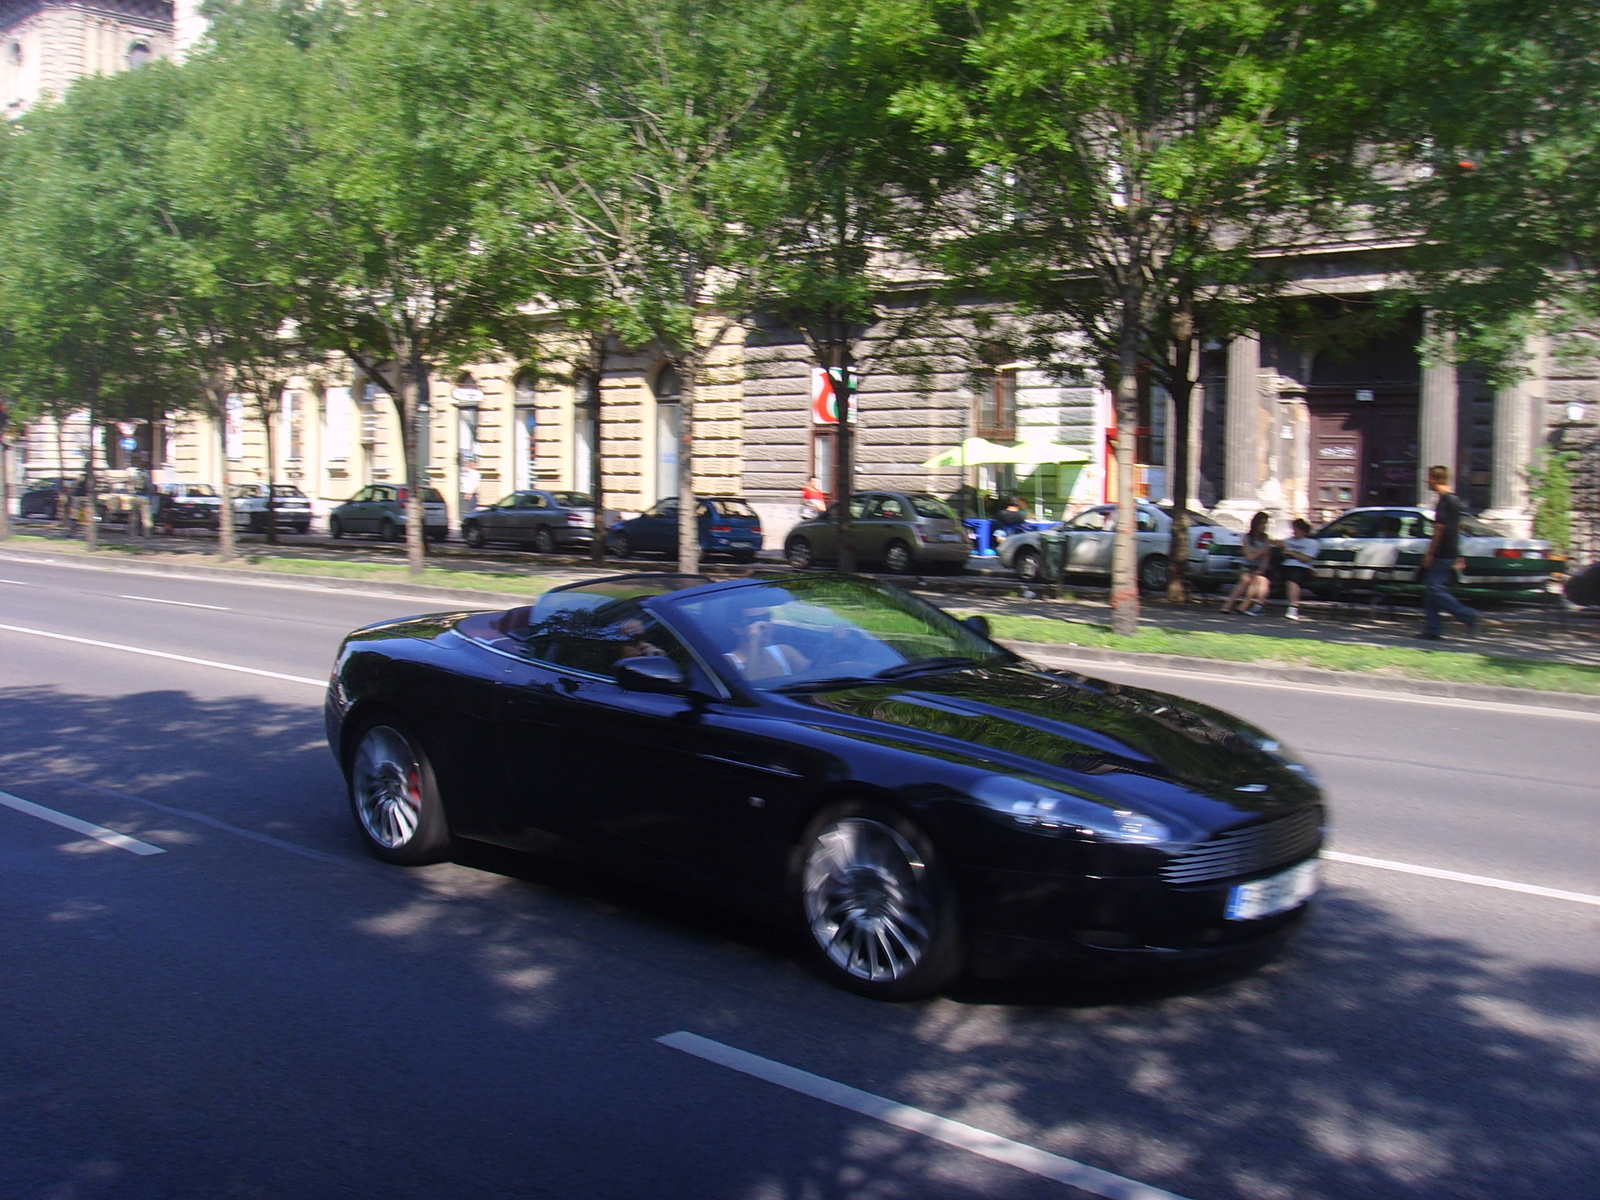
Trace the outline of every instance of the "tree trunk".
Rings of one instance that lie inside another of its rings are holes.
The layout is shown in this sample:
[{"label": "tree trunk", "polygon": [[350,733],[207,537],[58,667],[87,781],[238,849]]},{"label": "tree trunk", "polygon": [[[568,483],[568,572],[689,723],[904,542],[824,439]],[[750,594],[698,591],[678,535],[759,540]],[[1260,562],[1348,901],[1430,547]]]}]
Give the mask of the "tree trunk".
[{"label": "tree trunk", "polygon": [[677,364],[681,382],[679,468],[679,573],[693,575],[699,573],[701,552],[694,480],[695,402],[701,367],[700,355],[689,355],[680,359]]},{"label": "tree trunk", "polygon": [[1130,303],[1124,313],[1119,355],[1116,400],[1117,431],[1115,449],[1117,480],[1117,512],[1114,539],[1111,590],[1112,621],[1113,631],[1120,636],[1133,636],[1137,631],[1140,609],[1137,569],[1137,504],[1134,487],[1134,463],[1138,414],[1138,341],[1137,305]]},{"label": "tree trunk", "polygon": [[9,463],[6,436],[9,423],[5,405],[0,404],[0,540],[8,539],[12,533],[9,509],[10,492]]},{"label": "tree trunk", "polygon": [[98,549],[98,518],[97,489],[95,481],[95,420],[98,385],[92,382],[87,393],[88,439],[88,452],[85,468],[84,505],[83,516],[85,526],[85,546],[91,553]]},{"label": "tree trunk", "polygon": [[235,517],[230,490],[227,436],[227,396],[215,385],[207,385],[207,391],[213,411],[216,415],[219,456],[219,489],[221,496],[219,507],[218,544],[219,560],[226,563],[234,560],[237,553],[237,545]]},{"label": "tree trunk", "polygon": [[590,552],[591,561],[597,566],[603,564],[606,556],[605,495],[603,478],[602,429],[602,383],[605,363],[608,334],[604,332],[590,337],[588,359],[589,381],[591,389],[589,399],[592,428],[590,451],[590,476],[594,526]]},{"label": "tree trunk", "polygon": [[73,496],[65,461],[64,417],[59,406],[53,409],[60,486],[57,491],[56,514],[57,521],[67,520],[70,526],[72,512]]},{"label": "tree trunk", "polygon": [[275,412],[262,401],[262,397],[257,396],[258,408],[262,418],[267,481],[266,492],[266,541],[274,546],[278,544],[275,495],[276,469],[276,447],[273,428]]},{"label": "tree trunk", "polygon": [[850,422],[850,376],[852,360],[851,347],[847,336],[839,336],[831,347],[830,362],[823,364],[830,373],[835,394],[838,419],[835,438],[835,491],[838,498],[838,544],[836,564],[839,572],[854,572],[857,568],[854,526],[850,503],[854,488],[853,467],[853,428]]},{"label": "tree trunk", "polygon": [[423,458],[424,440],[429,434],[429,386],[428,367],[414,351],[400,368],[402,399],[401,411],[404,436],[407,481],[405,518],[407,563],[411,575],[419,576],[424,572],[425,534],[422,488],[424,481]]},{"label": "tree trunk", "polygon": [[1173,421],[1168,437],[1172,505],[1172,521],[1168,551],[1168,574],[1167,597],[1170,602],[1178,604],[1186,603],[1190,595],[1188,578],[1189,556],[1189,493],[1190,443],[1189,434],[1194,386],[1195,338],[1192,320],[1185,316],[1178,326],[1170,383]]}]

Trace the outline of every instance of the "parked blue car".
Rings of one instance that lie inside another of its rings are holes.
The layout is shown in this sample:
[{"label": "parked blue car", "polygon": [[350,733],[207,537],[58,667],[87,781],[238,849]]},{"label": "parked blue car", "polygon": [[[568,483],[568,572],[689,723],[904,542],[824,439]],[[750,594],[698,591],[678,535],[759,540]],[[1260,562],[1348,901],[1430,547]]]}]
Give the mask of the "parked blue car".
[{"label": "parked blue car", "polygon": [[[697,502],[700,546],[703,552],[728,554],[738,561],[752,561],[764,543],[759,515],[743,500],[733,497],[705,497]],[[641,516],[615,524],[609,532],[607,542],[611,555],[626,558],[637,552],[675,553],[678,545],[679,503],[677,497],[663,500]]]}]

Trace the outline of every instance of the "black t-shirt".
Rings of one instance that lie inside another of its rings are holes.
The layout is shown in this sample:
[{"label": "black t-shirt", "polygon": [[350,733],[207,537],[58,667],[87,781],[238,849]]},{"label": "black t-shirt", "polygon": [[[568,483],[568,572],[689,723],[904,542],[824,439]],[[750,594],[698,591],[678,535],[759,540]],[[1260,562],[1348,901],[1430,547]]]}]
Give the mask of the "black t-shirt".
[{"label": "black t-shirt", "polygon": [[1435,516],[1439,536],[1434,562],[1453,563],[1459,555],[1460,526],[1462,507],[1458,496],[1452,493],[1441,493],[1438,498]]}]

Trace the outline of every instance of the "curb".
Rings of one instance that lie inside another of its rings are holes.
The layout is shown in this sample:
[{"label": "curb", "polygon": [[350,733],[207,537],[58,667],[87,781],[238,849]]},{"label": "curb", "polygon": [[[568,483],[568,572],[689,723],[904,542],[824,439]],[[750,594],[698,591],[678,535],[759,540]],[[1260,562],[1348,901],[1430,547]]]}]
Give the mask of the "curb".
[{"label": "curb", "polygon": [[1216,659],[1082,647],[1066,648],[1054,643],[1031,643],[1007,640],[1000,643],[1020,654],[1049,666],[1081,667],[1091,664],[1122,665],[1148,668],[1161,667],[1185,674],[1201,674],[1260,681],[1304,684],[1341,691],[1378,692],[1486,702],[1600,714],[1600,696],[1491,685],[1413,679],[1311,668],[1278,667]]}]

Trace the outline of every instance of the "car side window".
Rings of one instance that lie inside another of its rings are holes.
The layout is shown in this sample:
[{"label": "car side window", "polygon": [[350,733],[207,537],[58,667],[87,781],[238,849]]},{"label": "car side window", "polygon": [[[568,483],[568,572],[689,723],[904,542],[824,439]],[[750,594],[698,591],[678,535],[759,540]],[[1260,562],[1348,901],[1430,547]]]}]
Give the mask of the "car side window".
[{"label": "car side window", "polygon": [[1158,532],[1158,523],[1154,513],[1145,509],[1138,510],[1137,526],[1138,532]]},{"label": "car side window", "polygon": [[857,520],[872,516],[876,507],[877,498],[868,496],[852,496],[849,503],[850,517]]},{"label": "car side window", "polygon": [[361,503],[370,501],[373,489],[370,487],[360,489],[347,503]]},{"label": "car side window", "polygon": [[397,498],[397,494],[394,488],[390,487],[380,487],[374,489],[374,500],[385,503],[395,502]]},{"label": "car side window", "polygon": [[1372,536],[1373,514],[1367,513],[1350,513],[1336,520],[1319,532],[1317,536],[1321,538],[1358,538]]},{"label": "car side window", "polygon": [[878,516],[889,519],[904,520],[907,515],[904,504],[896,497],[882,497],[878,502]]},{"label": "car side window", "polygon": [[529,509],[545,509],[549,507],[549,503],[547,497],[539,493],[533,493],[524,496],[522,506]]},{"label": "car side window", "polygon": [[688,671],[693,659],[677,637],[633,600],[589,608],[560,608],[529,627],[521,638],[527,654],[548,664],[590,674],[610,677],[617,663],[631,657],[666,656]]},{"label": "car side window", "polygon": [[653,515],[662,518],[676,520],[679,512],[679,501],[666,501],[657,505]]},{"label": "car side window", "polygon": [[1433,521],[1424,515],[1412,513],[1404,515],[1401,519],[1401,529],[1400,536],[1406,538],[1431,538],[1433,531]]},{"label": "car side window", "polygon": [[1085,531],[1103,531],[1112,527],[1114,523],[1114,510],[1092,509],[1081,514],[1070,523],[1069,529]]},{"label": "car side window", "polygon": [[705,502],[697,502],[696,507],[696,514],[697,518],[702,517],[706,517],[710,514],[710,510]]}]

